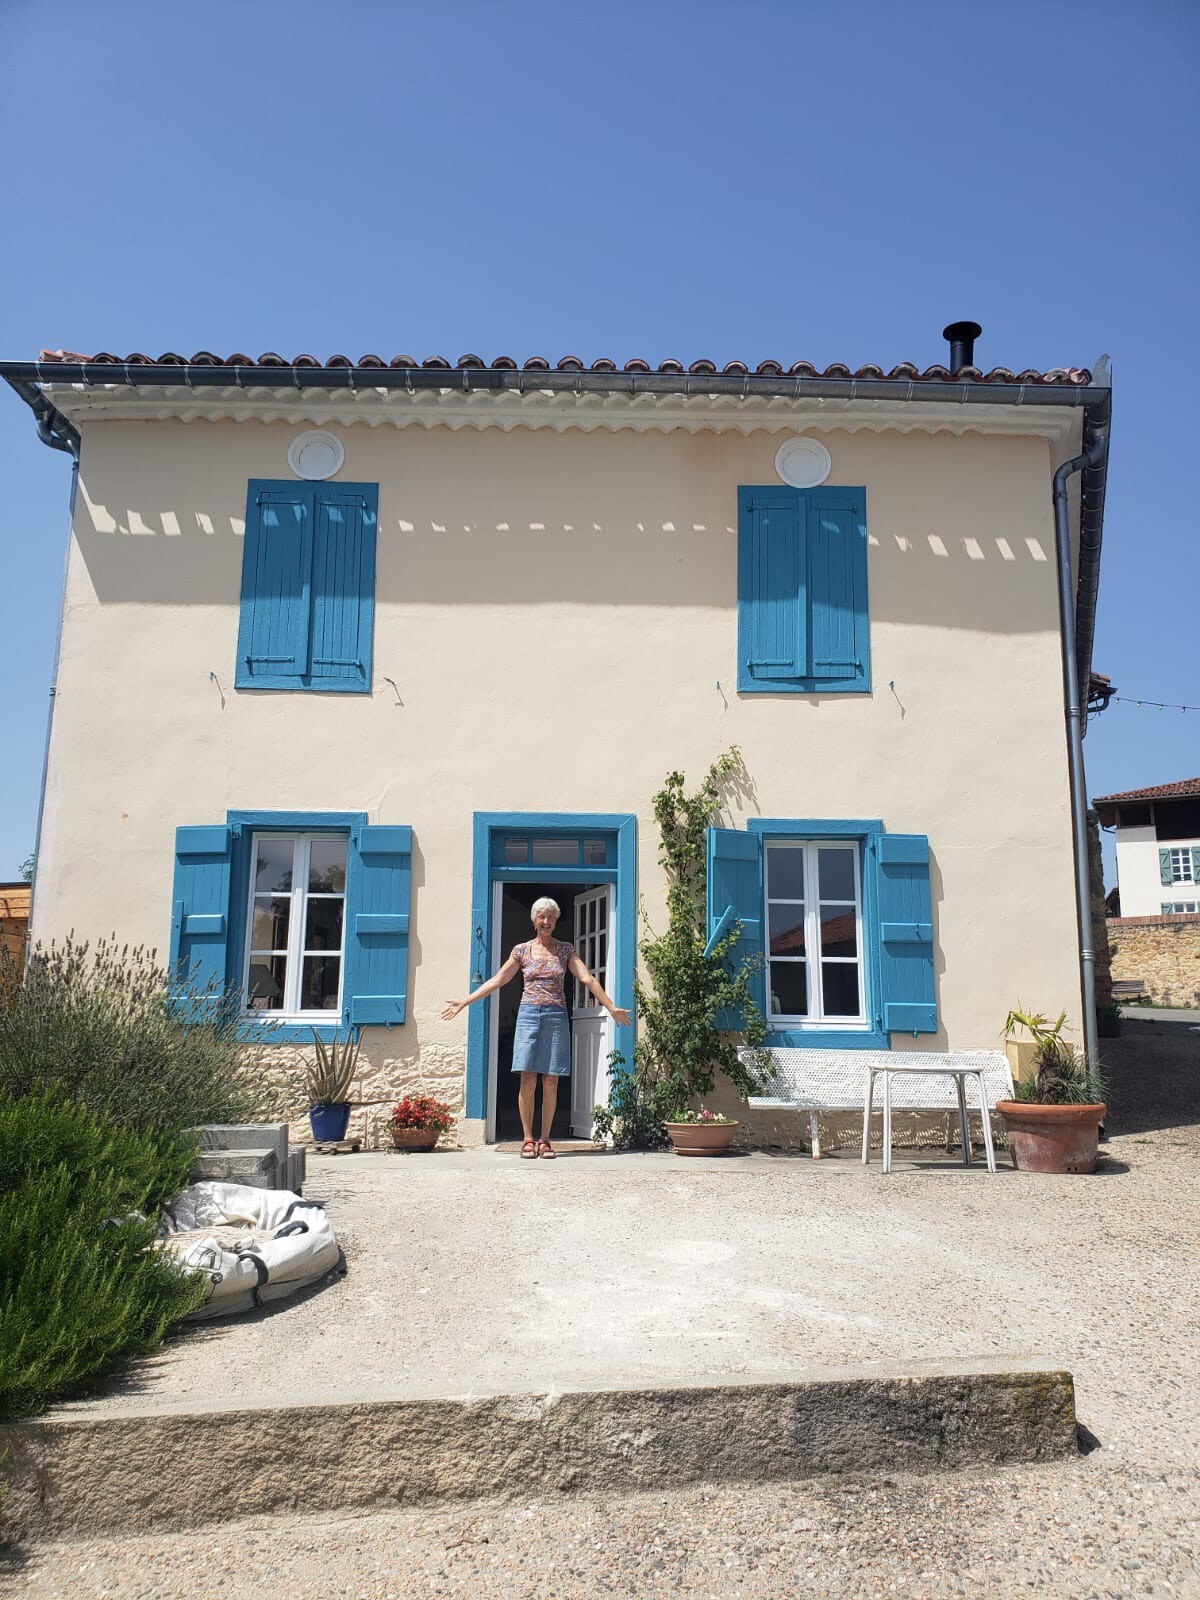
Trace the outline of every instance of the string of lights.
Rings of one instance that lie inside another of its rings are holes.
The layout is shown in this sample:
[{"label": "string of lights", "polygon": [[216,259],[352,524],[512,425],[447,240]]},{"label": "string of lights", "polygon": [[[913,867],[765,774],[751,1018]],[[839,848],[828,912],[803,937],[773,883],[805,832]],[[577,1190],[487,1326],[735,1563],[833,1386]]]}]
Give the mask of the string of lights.
[{"label": "string of lights", "polygon": [[1186,705],[1159,702],[1147,699],[1136,699],[1132,697],[1113,694],[1109,697],[1111,701],[1142,708],[1171,709],[1185,713],[1189,711],[1200,712],[1200,706]]}]

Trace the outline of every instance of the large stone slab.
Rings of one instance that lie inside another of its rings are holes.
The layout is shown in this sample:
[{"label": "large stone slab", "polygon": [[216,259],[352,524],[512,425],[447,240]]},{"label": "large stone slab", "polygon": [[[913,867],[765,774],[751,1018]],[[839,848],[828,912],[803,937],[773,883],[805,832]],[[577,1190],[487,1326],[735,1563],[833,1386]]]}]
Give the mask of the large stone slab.
[{"label": "large stone slab", "polygon": [[1077,1449],[1073,1383],[1069,1373],[991,1362],[956,1371],[817,1375],[754,1385],[649,1388],[502,1396],[479,1400],[384,1400],[257,1409],[194,1409],[93,1419],[65,1414],[0,1428],[8,1485],[4,1514],[12,1535],[28,1539],[183,1529],[244,1515],[249,1504],[258,1516],[280,1511],[320,1512],[583,1490],[658,1489],[697,1483],[766,1482],[827,1473],[940,1469],[1068,1456]]},{"label": "large stone slab", "polygon": [[191,1182],[212,1181],[242,1184],[253,1187],[271,1189],[277,1187],[281,1171],[276,1151],[268,1148],[235,1150],[202,1150],[198,1155],[191,1170]]},{"label": "large stone slab", "polygon": [[193,1130],[197,1135],[201,1152],[272,1149],[281,1168],[289,1155],[288,1126],[285,1122],[256,1124],[228,1125],[207,1124],[198,1126]]}]

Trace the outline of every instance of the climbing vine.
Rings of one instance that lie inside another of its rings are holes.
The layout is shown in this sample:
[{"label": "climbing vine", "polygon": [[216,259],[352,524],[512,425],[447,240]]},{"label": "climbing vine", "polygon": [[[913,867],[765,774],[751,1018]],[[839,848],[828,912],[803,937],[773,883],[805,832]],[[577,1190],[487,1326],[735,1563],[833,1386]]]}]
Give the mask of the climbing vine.
[{"label": "climbing vine", "polygon": [[[723,794],[747,781],[741,753],[735,747],[717,758],[695,792],[688,794],[682,772],[670,772],[652,802],[660,836],[659,861],[668,878],[666,929],[655,935],[643,911],[643,936],[638,944],[645,977],[634,980],[640,1030],[631,1072],[621,1058],[615,1056],[609,1105],[595,1108],[597,1137],[611,1136],[617,1146],[664,1143],[663,1123],[711,1091],[721,1073],[744,1095],[759,1091],[770,1072],[769,1056],[757,1049],[766,1037],[765,1021],[752,996],[751,984],[762,958],[736,960],[734,954],[741,928],[736,922],[707,955],[706,829],[718,820]],[[735,1013],[744,1020],[741,1033],[722,1032],[717,1024],[723,1013]]]}]

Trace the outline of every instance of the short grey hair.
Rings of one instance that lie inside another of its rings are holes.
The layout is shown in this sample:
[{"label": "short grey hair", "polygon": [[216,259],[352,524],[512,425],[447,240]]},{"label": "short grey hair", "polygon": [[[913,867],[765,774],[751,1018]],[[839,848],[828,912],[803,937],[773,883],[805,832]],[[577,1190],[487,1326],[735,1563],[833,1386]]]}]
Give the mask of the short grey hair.
[{"label": "short grey hair", "polygon": [[537,917],[544,911],[552,910],[557,920],[561,918],[561,910],[556,901],[548,897],[541,897],[536,900],[531,909],[531,921],[536,922]]}]

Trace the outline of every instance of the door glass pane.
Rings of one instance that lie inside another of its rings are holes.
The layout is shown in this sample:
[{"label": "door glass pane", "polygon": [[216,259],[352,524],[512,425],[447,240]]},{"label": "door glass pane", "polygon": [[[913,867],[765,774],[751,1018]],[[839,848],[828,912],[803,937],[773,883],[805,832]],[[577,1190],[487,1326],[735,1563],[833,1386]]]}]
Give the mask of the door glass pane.
[{"label": "door glass pane", "polygon": [[606,926],[607,918],[607,896],[598,902],[598,927],[603,930]]},{"label": "door glass pane", "polygon": [[768,907],[769,920],[770,954],[775,955],[803,955],[805,951],[805,915],[803,905],[773,904]]},{"label": "door glass pane", "polygon": [[285,950],[287,945],[290,910],[290,897],[274,897],[255,895],[251,935],[251,948],[257,950]]},{"label": "door glass pane", "polygon": [[859,1014],[858,993],[858,967],[853,963],[822,962],[822,980],[824,1012],[827,1017],[853,1017]]},{"label": "door glass pane", "polygon": [[767,876],[769,897],[773,899],[804,899],[804,852],[801,846],[773,845],[768,847],[767,856],[768,872]]},{"label": "door glass pane", "polygon": [[532,860],[534,864],[553,865],[577,865],[579,858],[579,844],[577,839],[535,838],[532,845]]},{"label": "door glass pane", "polygon": [[820,896],[822,900],[854,901],[855,897],[853,851],[845,848],[821,848],[818,853],[819,863]]},{"label": "door glass pane", "polygon": [[607,845],[604,839],[584,839],[583,844],[583,864],[588,865],[605,865],[607,856]]},{"label": "door glass pane", "polygon": [[770,971],[770,1009],[772,1014],[802,1016],[807,1015],[808,1010],[806,980],[807,962],[771,961],[769,965]]},{"label": "door glass pane", "polygon": [[503,847],[504,861],[508,864],[525,864],[528,860],[529,840],[525,838],[505,838]]},{"label": "door glass pane", "polygon": [[250,960],[247,996],[248,1009],[254,1011],[277,1011],[282,1009],[284,1000],[286,975],[286,957],[282,955],[252,955]]},{"label": "door glass pane", "polygon": [[340,965],[340,958],[336,956],[305,956],[302,965],[300,1007],[303,1011],[333,1010],[337,1008]]},{"label": "door glass pane", "polygon": [[339,898],[309,898],[305,936],[305,949],[310,952],[329,951],[340,951],[342,942],[343,900]]},{"label": "door glass pane", "polygon": [[345,839],[314,838],[310,847],[309,892],[327,892],[342,894],[345,888],[346,858],[347,848]]},{"label": "door glass pane", "polygon": [[598,978],[602,986],[607,989],[607,934],[602,930],[598,936],[596,948],[596,959],[593,971]]},{"label": "door glass pane", "polygon": [[290,893],[292,886],[294,841],[291,837],[281,836],[259,835],[255,841],[256,858],[255,877],[255,890],[263,892]]},{"label": "door glass pane", "polygon": [[828,906],[822,905],[820,914],[822,955],[827,956],[857,957],[856,929],[856,917],[854,907]]}]

